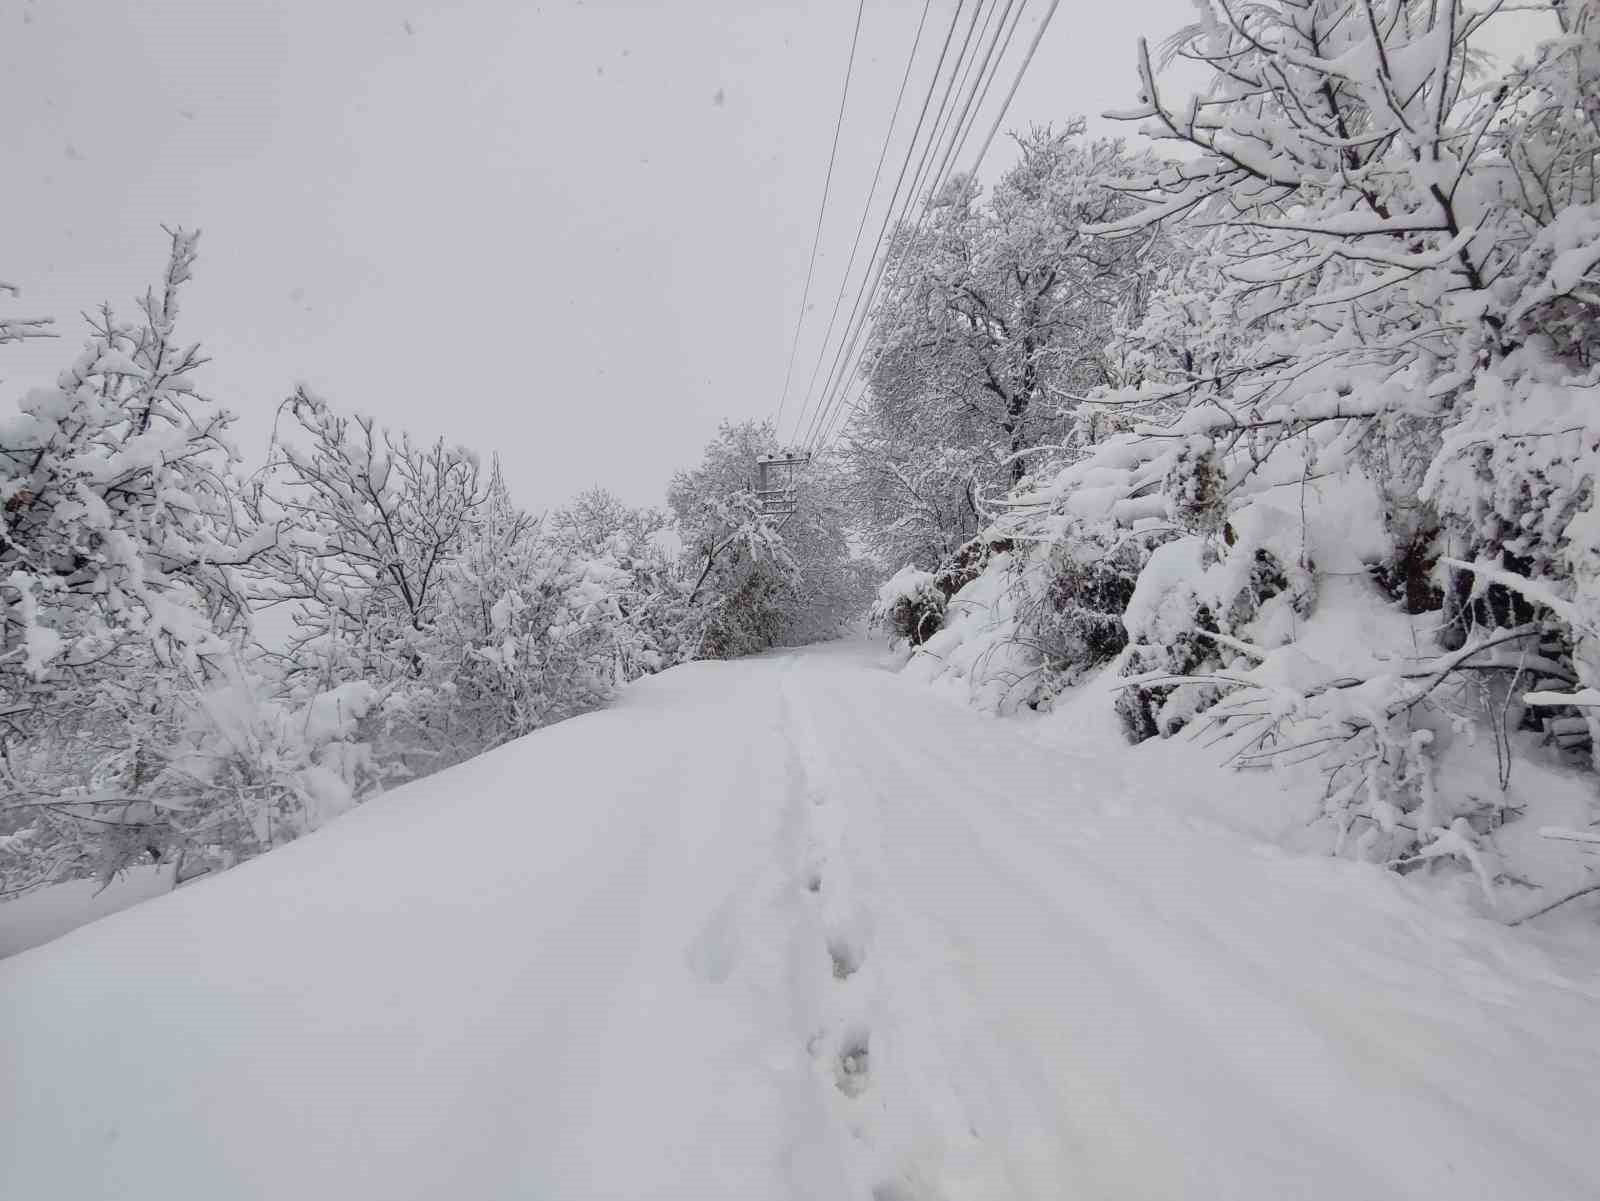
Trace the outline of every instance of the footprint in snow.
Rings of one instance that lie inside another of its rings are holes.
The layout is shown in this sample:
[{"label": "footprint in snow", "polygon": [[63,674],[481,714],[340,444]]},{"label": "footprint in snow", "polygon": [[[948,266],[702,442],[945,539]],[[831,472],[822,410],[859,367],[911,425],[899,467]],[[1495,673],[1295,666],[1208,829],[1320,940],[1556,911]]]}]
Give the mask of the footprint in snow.
[{"label": "footprint in snow", "polygon": [[832,967],[832,974],[836,980],[847,980],[859,970],[864,957],[858,948],[845,938],[836,936],[829,939],[827,945]]},{"label": "footprint in snow", "polygon": [[841,1047],[836,1073],[836,1084],[840,1091],[850,1098],[859,1097],[869,1085],[869,1054],[868,1037],[864,1032],[846,1040]]}]

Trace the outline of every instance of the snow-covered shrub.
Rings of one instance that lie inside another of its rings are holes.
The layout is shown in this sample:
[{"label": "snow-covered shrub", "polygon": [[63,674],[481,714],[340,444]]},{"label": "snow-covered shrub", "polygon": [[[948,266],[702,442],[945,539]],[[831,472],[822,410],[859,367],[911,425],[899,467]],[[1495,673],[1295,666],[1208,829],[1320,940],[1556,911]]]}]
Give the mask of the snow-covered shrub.
[{"label": "snow-covered shrub", "polygon": [[106,880],[138,861],[176,862],[180,878],[248,858],[317,828],[376,789],[382,778],[371,752],[377,691],[362,681],[297,702],[286,698],[275,682],[236,659],[222,665],[205,688],[185,686],[173,676],[143,680],[141,721],[93,710],[70,717],[57,729],[37,733],[10,756],[8,782],[27,821],[25,842],[0,858],[7,892],[77,875]]},{"label": "snow-covered shrub", "polygon": [[939,629],[947,600],[932,572],[921,571],[908,564],[881,586],[869,615],[871,625],[888,630],[892,645],[903,642],[915,647],[921,645]]},{"label": "snow-covered shrub", "polygon": [[935,617],[920,644],[926,653],[917,670],[963,683],[982,706],[1004,711],[1020,705],[1042,708],[1091,669],[1115,658],[1127,641],[1121,614],[1132,595],[1139,570],[1157,538],[1073,520],[1037,522],[1030,516],[1001,521],[957,552],[935,574],[905,570],[885,587],[878,612],[894,613],[890,602],[903,594],[900,625],[926,610]]},{"label": "snow-covered shrub", "polygon": [[[1341,582],[1344,613],[1314,618],[1309,636],[1269,652],[1258,649],[1211,674],[1221,699],[1202,716],[1208,736],[1240,768],[1317,768],[1325,777],[1317,810],[1336,827],[1331,850],[1408,871],[1447,858],[1466,863],[1492,903],[1504,879],[1493,837],[1521,808],[1509,790],[1513,755],[1530,747],[1518,730],[1528,709],[1524,694],[1543,685],[1572,679],[1541,652],[1538,626],[1481,632],[1455,652],[1406,656],[1417,628],[1378,597],[1360,577]],[[1367,641],[1352,648],[1349,635],[1358,627]]]},{"label": "snow-covered shrub", "polygon": [[272,681],[238,669],[224,682],[191,700],[150,794],[152,812],[164,817],[181,853],[228,863],[247,858],[312,831],[353,806],[381,784],[381,773],[372,751],[380,691],[366,680],[346,683],[297,703],[281,694]]},{"label": "snow-covered shrub", "polygon": [[996,530],[989,530],[959,547],[954,553],[939,563],[934,572],[936,587],[948,600],[985,573],[1002,556],[1009,555],[1015,548],[1015,541]]},{"label": "snow-covered shrub", "polygon": [[1304,540],[1306,532],[1294,515],[1260,503],[1243,511],[1217,535],[1188,534],[1157,547],[1144,568],[1122,618],[1130,640],[1120,674],[1142,680],[1121,690],[1115,705],[1125,733],[1133,743],[1155,735],[1169,736],[1218,699],[1221,690],[1211,674],[1247,653],[1239,647],[1277,647],[1293,639],[1296,620],[1308,616],[1313,606],[1315,585]]},{"label": "snow-covered shrub", "polygon": [[1014,560],[1013,571],[1029,594],[1017,611],[1015,637],[1040,657],[1040,675],[1025,702],[1038,709],[1090,670],[1117,658],[1128,642],[1124,613],[1133,596],[1139,574],[1150,552],[1149,539],[1107,527],[1070,523],[1058,537],[1035,548],[1025,559]]},{"label": "snow-covered shrub", "polygon": [[[241,860],[315,828],[393,779],[424,773],[603,702],[617,684],[686,657],[689,607],[668,555],[651,542],[667,522],[592,493],[541,523],[515,509],[498,474],[484,483],[475,456],[441,442],[427,447],[337,412],[302,387],[283,405],[266,466],[250,482],[239,480],[226,432],[231,416],[196,393],[191,378],[202,356],[174,340],[178,294],[194,263],[195,237],[176,233],[163,286],[145,297],[132,325],[100,309],[89,346],[54,388],[32,390],[0,432],[0,605],[6,617],[0,651],[0,897],[69,875],[108,877],[141,859],[180,863],[180,875]],[[248,622],[250,605],[290,606],[294,624],[285,644],[256,645]],[[0,342],[49,332],[38,319],[0,324]]]}]

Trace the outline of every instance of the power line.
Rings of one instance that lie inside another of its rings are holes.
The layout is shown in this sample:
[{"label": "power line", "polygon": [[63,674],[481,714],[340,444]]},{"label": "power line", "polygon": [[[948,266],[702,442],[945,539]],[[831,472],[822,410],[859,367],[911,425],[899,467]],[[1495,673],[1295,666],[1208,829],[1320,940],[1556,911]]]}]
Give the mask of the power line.
[{"label": "power line", "polygon": [[[1005,20],[1012,7],[1010,2],[1001,18],[1002,38],[998,30],[975,84],[933,176],[934,181],[901,258],[908,260],[921,240],[933,200],[949,182],[952,164],[960,155],[988,96],[1026,9],[1027,0],[1022,0],[1009,27],[1005,29]],[[824,420],[813,444],[823,450],[830,448],[866,389],[864,381],[857,389],[854,399],[846,403],[853,377],[860,361],[860,353],[846,354],[847,366],[826,398],[834,412],[831,418]],[[1000,48],[997,55],[993,53],[997,42]],[[976,172],[976,161],[973,170],[968,172],[969,177]],[[864,324],[858,331],[858,338],[865,328]]]},{"label": "power line", "polygon": [[[943,189],[951,176],[953,165],[987,94],[998,71],[1001,59],[994,55],[996,45],[1001,42],[1001,31],[997,30],[996,37],[991,42],[983,64],[979,71],[979,76],[968,96],[935,176],[934,194]],[[1007,0],[1006,8],[1001,17],[1002,30],[1016,0]],[[1026,5],[1026,0],[1016,9],[1019,22]],[[1005,45],[1009,47],[1009,32],[1014,32],[1016,25],[1014,21],[1004,40]],[[919,228],[930,210],[925,208],[919,223]],[[994,64],[994,70],[989,70],[991,58]]]},{"label": "power line", "polygon": [[[875,261],[902,185],[912,158],[916,154],[917,144],[931,104],[933,95],[938,87],[941,73],[966,0],[957,0],[938,58],[919,112],[918,118],[897,174],[896,182],[877,234],[872,255],[868,261],[868,270],[861,283],[864,290],[867,277],[871,275],[872,266]],[[805,422],[805,416],[811,400],[810,388],[796,420],[793,434],[798,439]],[[858,289],[856,300],[846,324],[847,335],[861,301],[861,289]],[[819,366],[822,356],[826,356],[826,344],[819,351]],[[805,437],[809,440],[811,431],[807,429]],[[940,115],[944,111],[941,104]],[[919,164],[918,173],[922,170]]]},{"label": "power line", "polygon": [[[1014,76],[1011,86],[967,172],[968,176],[975,176],[987,153],[1031,64],[1044,35],[1059,5],[1060,0],[1051,0],[1049,7],[1041,18],[1032,39]],[[831,447],[839,432],[844,428],[843,418],[859,404],[861,393],[865,391],[864,385],[848,409],[840,411],[840,420],[836,423],[823,448],[825,450]],[[1012,27],[1013,34],[1021,19],[1021,12]]]},{"label": "power line", "polygon": [[[977,75],[960,106],[960,116],[951,108],[952,125],[948,126],[949,135],[925,193],[924,202],[901,256],[903,262],[912,256],[922,239],[937,198],[949,183],[952,168],[998,72],[1005,51],[1026,8],[1026,0],[1016,10],[1016,17],[1008,30],[1005,23],[1016,1],[1008,0],[994,35],[990,40]],[[831,440],[844,416],[855,404],[844,404],[866,346],[860,342],[870,319],[871,304],[878,294],[875,286],[850,349],[846,352],[844,369],[831,383],[824,397],[824,408],[831,411],[822,421],[813,440],[813,445]],[[975,55],[962,75],[961,86],[965,86],[971,67],[977,60]],[[942,129],[936,132],[936,143],[945,136]],[[1001,46],[1000,57],[995,56],[996,46]],[[857,401],[864,390],[857,388]]]},{"label": "power line", "polygon": [[865,0],[859,0],[851,42],[846,72],[826,174],[824,188],[818,214],[802,298],[794,329],[789,360],[775,424],[781,422],[783,406],[786,402],[798,346],[798,341],[807,306],[831,183],[834,165],[848,97],[864,9]]},{"label": "power line", "polygon": [[853,268],[890,145],[933,0],[924,0],[922,12],[894,103],[890,121],[885,133],[871,183],[841,279],[840,286],[807,388],[806,395],[808,400],[815,385],[816,377],[832,335]]},{"label": "power line", "polygon": [[[832,395],[842,357],[852,353],[859,338],[865,311],[861,306],[868,293],[868,282],[871,281],[871,290],[874,295],[888,260],[886,252],[882,257],[875,274],[870,270],[862,279],[846,329],[847,333],[837,349],[819,403],[805,436],[808,445],[813,441],[825,409],[826,398]],[[919,183],[924,177],[931,152],[940,139],[940,133],[962,63],[965,59],[982,10],[983,0],[979,0],[969,23],[957,58],[946,81],[939,107],[934,119],[933,134],[924,146],[911,188],[902,204],[897,224],[903,223],[911,203],[918,194]],[[947,54],[949,41],[959,20],[961,7],[959,3],[952,17],[952,24],[930,87],[928,99],[924,106],[925,117],[927,103],[931,102],[932,90],[938,86],[938,73]],[[878,258],[893,207],[893,200],[885,212],[875,244],[874,259]],[[900,173],[903,179],[905,166],[909,165],[911,153],[915,153],[914,139]],[[850,343],[850,351],[845,350],[846,340]]]},{"label": "power line", "polygon": [[1002,123],[1047,28],[1061,0],[1051,0],[1050,5],[1040,22],[1010,89],[988,133],[973,162],[970,172],[975,173],[981,163]]},{"label": "power line", "polygon": [[[886,248],[868,292],[865,277],[851,314],[854,329],[849,332],[848,345],[843,340],[838,348],[810,427],[807,433],[807,444],[813,446],[837,406],[842,386],[849,380],[848,372],[859,359],[857,348],[868,321],[872,301],[876,296],[890,258],[892,247]],[[923,192],[923,186],[928,180],[927,169],[935,151],[944,138],[948,118],[953,118],[957,109],[949,106],[950,97],[964,86],[976,57],[967,60],[967,51],[977,26],[982,4],[980,0],[979,8],[975,9],[955,65],[952,69],[935,121],[933,135],[925,147],[911,189],[902,205],[896,228],[902,227],[912,204],[919,194],[923,194],[923,203],[914,237],[919,236],[923,222],[940,187],[936,173],[933,177],[936,185]],[[979,81],[975,79],[967,98],[968,103]],[[1001,33],[998,27],[990,45],[990,51]],[[999,4],[996,0],[989,10],[990,19]],[[839,369],[847,362],[851,365],[843,375]],[[957,107],[965,111],[965,104],[958,99]],[[880,229],[879,242],[881,247],[884,230]]]},{"label": "power line", "polygon": [[[920,194],[923,200],[910,246],[902,253],[909,253],[919,239],[927,216],[943,185],[939,168],[929,175],[928,167],[948,131],[954,145],[954,133],[951,123],[959,107],[965,113],[965,102],[958,100],[955,107],[948,105],[951,94],[959,95],[966,84],[978,54],[966,59],[966,50],[976,25],[976,10],[957,65],[952,72],[951,86],[947,86],[931,138],[924,150],[912,187],[902,206],[896,229],[903,228],[912,204]],[[851,314],[854,322],[847,345],[842,343],[838,349],[808,436],[809,443],[815,445],[837,409],[842,393],[847,389],[859,358],[858,348],[869,321],[872,305],[889,262],[889,254],[886,250],[870,291],[858,299],[858,309]],[[979,35],[980,44],[999,5],[995,1]],[[974,79],[973,88],[967,90],[967,103],[979,83]],[[941,165],[948,160],[949,146],[939,158]]]}]

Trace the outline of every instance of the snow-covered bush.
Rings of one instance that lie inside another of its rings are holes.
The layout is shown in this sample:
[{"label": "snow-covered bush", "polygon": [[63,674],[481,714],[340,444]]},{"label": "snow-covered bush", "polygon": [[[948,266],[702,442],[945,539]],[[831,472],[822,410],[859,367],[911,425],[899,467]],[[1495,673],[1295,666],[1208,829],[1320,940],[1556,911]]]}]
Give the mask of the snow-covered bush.
[{"label": "snow-covered bush", "polygon": [[1047,706],[1062,690],[1095,667],[1114,659],[1128,641],[1121,618],[1153,539],[1108,525],[1056,519],[1038,525],[1029,517],[1007,516],[946,559],[935,572],[920,573],[908,567],[885,585],[873,615],[899,639],[915,626],[921,636],[909,639],[913,647],[925,646],[929,662],[923,670],[963,681],[972,695],[998,710]]},{"label": "snow-covered bush", "polygon": [[889,631],[892,646],[902,641],[914,647],[921,645],[938,630],[941,624],[947,597],[938,586],[935,574],[906,565],[881,586],[869,615],[871,625]]},{"label": "snow-covered bush", "polygon": [[380,772],[371,752],[376,694],[371,685],[356,681],[297,703],[285,697],[274,682],[237,659],[219,667],[206,688],[189,687],[173,676],[144,677],[137,720],[107,709],[88,708],[12,748],[7,764],[8,806],[26,819],[0,856],[0,874],[8,893],[71,876],[92,876],[104,881],[140,860],[176,863],[179,878],[240,861],[308,832],[347,809],[381,784]]},{"label": "snow-covered bush", "polygon": [[1124,615],[1149,552],[1149,539],[1103,526],[1069,526],[1060,537],[1034,550],[1027,563],[1028,600],[1017,609],[1016,638],[1040,656],[1040,677],[1026,700],[1034,708],[1052,701],[1062,688],[1078,681],[1087,671],[1116,659],[1129,640]]}]

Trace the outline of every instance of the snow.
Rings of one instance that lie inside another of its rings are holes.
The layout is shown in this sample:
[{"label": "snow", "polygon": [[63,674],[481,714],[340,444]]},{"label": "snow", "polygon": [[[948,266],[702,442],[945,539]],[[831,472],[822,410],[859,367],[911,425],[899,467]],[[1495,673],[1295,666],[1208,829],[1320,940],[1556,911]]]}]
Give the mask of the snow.
[{"label": "snow", "polygon": [[630,686],[614,709],[565,722],[380,799],[289,846],[0,963],[0,1195],[8,1197],[651,1198],[1357,1198],[1592,1198],[1593,1116],[1600,1105],[1600,971],[1592,944],[1552,930],[1505,930],[1371,865],[1288,854],[1243,817],[1239,782],[1181,739],[1125,747],[1100,686],[1084,687],[1047,719],[999,722],[949,702],[855,642],[725,664],[696,663]]},{"label": "snow", "polygon": [[918,601],[929,595],[936,585],[936,578],[933,573],[921,570],[908,564],[892,576],[878,589],[876,607],[880,612],[887,612],[903,601]]},{"label": "snow", "polygon": [[106,885],[91,879],[65,881],[38,889],[0,905],[0,960],[51,941],[84,924],[103,918],[173,889],[172,870],[167,866],[137,866],[115,877]]}]

